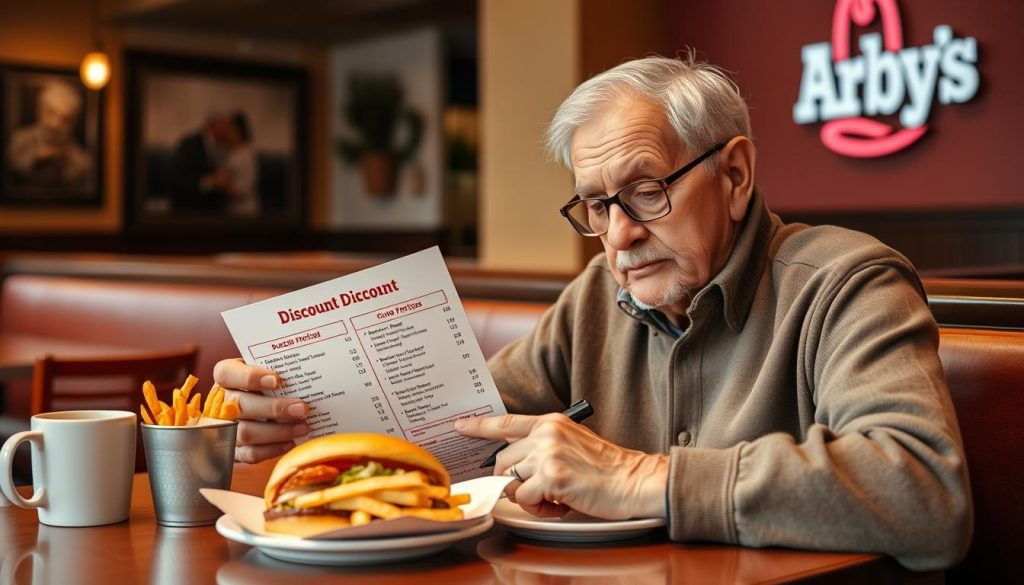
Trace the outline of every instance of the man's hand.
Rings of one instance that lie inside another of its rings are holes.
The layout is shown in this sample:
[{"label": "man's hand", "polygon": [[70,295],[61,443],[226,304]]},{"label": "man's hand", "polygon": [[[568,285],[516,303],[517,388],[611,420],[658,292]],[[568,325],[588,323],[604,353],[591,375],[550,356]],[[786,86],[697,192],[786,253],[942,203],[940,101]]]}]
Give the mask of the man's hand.
[{"label": "man's hand", "polygon": [[525,482],[513,481],[506,491],[527,511],[537,516],[562,516],[570,509],[597,517],[616,520],[637,517],[665,517],[665,493],[668,475],[668,456],[652,455],[620,447],[601,438],[584,426],[574,423],[564,415],[556,413],[542,416],[511,415],[458,420],[454,427],[463,435],[511,442],[509,447],[498,453],[495,474],[508,474],[511,467]]},{"label": "man's hand", "polygon": [[299,399],[264,396],[259,391],[276,390],[280,385],[280,377],[270,369],[246,365],[241,359],[227,359],[217,363],[214,369],[214,381],[226,390],[225,401],[237,400],[241,409],[235,454],[235,460],[253,463],[281,455],[294,447],[294,439],[309,434],[309,427],[303,420],[308,412],[308,407]]}]

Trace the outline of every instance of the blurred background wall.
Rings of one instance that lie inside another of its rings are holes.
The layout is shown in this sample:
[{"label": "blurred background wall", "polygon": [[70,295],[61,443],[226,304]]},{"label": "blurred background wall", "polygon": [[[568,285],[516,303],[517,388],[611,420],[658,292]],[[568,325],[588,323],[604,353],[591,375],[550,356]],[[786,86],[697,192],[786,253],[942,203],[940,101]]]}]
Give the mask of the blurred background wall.
[{"label": "blurred background wall", "polygon": [[[542,151],[542,131],[560,101],[582,80],[627,59],[654,53],[670,55],[689,46],[732,72],[750,105],[759,157],[758,177],[770,205],[788,219],[845,225],[868,231],[907,254],[921,269],[995,269],[1024,263],[1024,198],[1017,189],[1014,139],[1024,127],[1024,114],[1015,105],[1024,83],[1018,72],[1024,42],[1013,28],[1024,19],[1024,3],[1002,0],[968,5],[950,0],[904,0],[897,3],[906,48],[929,44],[935,25],[949,24],[957,38],[974,37],[978,44],[979,93],[967,104],[932,105],[927,135],[906,150],[876,159],[852,159],[828,151],[817,137],[822,124],[799,125],[792,120],[802,75],[801,46],[830,40],[835,0],[809,0],[797,3],[676,0],[524,0],[510,3],[498,0],[312,0],[300,3],[275,0],[53,0],[0,3],[0,65],[73,69],[98,42],[111,58],[113,75],[103,94],[102,203],[94,208],[0,206],[0,251],[81,251],[162,254],[311,251],[395,255],[433,245],[489,271],[574,272],[599,249],[599,241],[579,239],[565,226],[556,209],[571,194],[572,178]],[[300,222],[284,231],[268,232],[276,217],[224,223],[228,229],[153,232],[141,229],[126,209],[137,194],[126,183],[126,166],[135,161],[127,120],[131,96],[125,55],[137,52],[300,71],[306,81]],[[394,196],[375,199],[362,210],[416,196],[418,181],[443,172],[440,223],[428,228],[404,225],[364,227],[373,222],[331,222],[332,198],[362,196],[333,190],[332,167],[340,165],[336,129],[343,105],[332,91],[331,55],[359,45],[427,30],[439,37],[441,109],[425,113],[422,131],[442,133],[442,169],[402,167]],[[878,23],[853,31],[853,38],[880,30]]]}]

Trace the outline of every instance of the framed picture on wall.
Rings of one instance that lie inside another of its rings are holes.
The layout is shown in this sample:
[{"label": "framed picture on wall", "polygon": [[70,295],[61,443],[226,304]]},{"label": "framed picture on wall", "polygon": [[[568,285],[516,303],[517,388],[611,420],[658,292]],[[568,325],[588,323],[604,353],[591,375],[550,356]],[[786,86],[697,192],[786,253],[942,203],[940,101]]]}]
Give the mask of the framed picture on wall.
[{"label": "framed picture on wall", "polygon": [[88,90],[81,82],[77,71],[0,64],[0,205],[10,207],[76,207],[97,208],[102,206],[102,93]]},{"label": "framed picture on wall", "polygon": [[388,232],[396,229],[425,232],[441,229],[444,220],[443,181],[444,161],[442,119],[444,84],[441,31],[433,26],[334,47],[329,50],[331,132],[335,147],[330,168],[329,225],[341,231],[367,231]]},{"label": "framed picture on wall", "polygon": [[215,230],[260,231],[295,230],[302,226],[306,204],[307,75],[302,69],[199,58],[131,52],[125,56],[128,75],[125,205],[127,229],[138,231],[211,231]]}]

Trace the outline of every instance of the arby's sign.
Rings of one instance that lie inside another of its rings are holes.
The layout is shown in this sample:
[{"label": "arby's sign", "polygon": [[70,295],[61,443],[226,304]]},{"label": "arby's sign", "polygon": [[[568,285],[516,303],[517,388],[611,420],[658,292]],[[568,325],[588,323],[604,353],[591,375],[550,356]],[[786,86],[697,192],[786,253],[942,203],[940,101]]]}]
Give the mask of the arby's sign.
[{"label": "arby's sign", "polygon": [[[820,137],[825,147],[841,155],[860,158],[882,157],[909,147],[928,131],[928,118],[932,107],[968,102],[979,89],[977,41],[972,37],[956,38],[950,25],[939,25],[934,28],[930,45],[905,47],[897,0],[837,0],[832,23],[832,41],[806,45],[802,49],[803,71],[798,100],[793,108],[793,120],[800,125],[822,122]],[[880,18],[881,31],[852,37],[852,29],[871,24]],[[859,49],[858,55],[851,49],[855,41]]]}]

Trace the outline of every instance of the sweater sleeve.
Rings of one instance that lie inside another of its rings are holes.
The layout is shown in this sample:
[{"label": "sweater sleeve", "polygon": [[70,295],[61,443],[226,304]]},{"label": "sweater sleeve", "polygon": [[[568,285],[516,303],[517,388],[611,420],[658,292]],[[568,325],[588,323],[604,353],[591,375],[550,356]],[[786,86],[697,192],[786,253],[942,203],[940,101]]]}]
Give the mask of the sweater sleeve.
[{"label": "sweater sleeve", "polygon": [[896,262],[868,264],[832,280],[809,308],[801,338],[798,369],[814,399],[814,421],[800,438],[777,432],[725,449],[672,449],[669,485],[670,536],[678,540],[706,539],[748,545],[879,552],[892,555],[908,568],[921,570],[948,567],[963,557],[969,544],[973,520],[966,463],[957,422],[937,353],[938,331],[911,268]]}]

